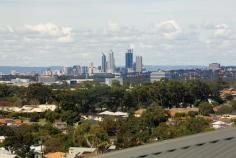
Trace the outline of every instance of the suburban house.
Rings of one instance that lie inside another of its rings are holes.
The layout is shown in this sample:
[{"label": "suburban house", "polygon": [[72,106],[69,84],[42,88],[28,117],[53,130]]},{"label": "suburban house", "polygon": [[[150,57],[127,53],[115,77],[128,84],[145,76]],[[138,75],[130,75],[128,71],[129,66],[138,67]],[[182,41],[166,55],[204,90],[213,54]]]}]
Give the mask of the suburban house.
[{"label": "suburban house", "polygon": [[65,156],[67,158],[79,158],[96,156],[97,154],[97,150],[98,152],[97,148],[93,148],[79,147],[71,147],[70,146],[69,151]]},{"label": "suburban house", "polygon": [[53,125],[53,126],[61,131],[65,134],[67,133],[68,127],[66,122],[56,121],[55,122]]},{"label": "suburban house", "polygon": [[197,112],[200,110],[197,108],[170,108],[172,109],[168,109],[168,111],[171,116],[171,117],[175,117],[176,113],[183,113],[188,114],[188,112],[192,111]]},{"label": "suburban house", "polygon": [[0,136],[0,144],[4,142],[6,137],[4,136]]},{"label": "suburban house", "polygon": [[225,122],[221,121],[215,121],[212,123],[212,127],[215,129],[218,129],[223,128],[230,127],[234,124],[232,122],[230,123]]}]

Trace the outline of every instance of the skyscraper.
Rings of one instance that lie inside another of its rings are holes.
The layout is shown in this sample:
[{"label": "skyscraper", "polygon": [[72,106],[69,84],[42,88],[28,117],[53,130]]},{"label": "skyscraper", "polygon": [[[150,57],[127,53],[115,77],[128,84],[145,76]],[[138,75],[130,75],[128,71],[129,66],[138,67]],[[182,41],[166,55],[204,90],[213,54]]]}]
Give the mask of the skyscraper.
[{"label": "skyscraper", "polygon": [[133,67],[133,49],[128,49],[125,56],[125,61],[126,61],[125,65],[126,69],[132,69]]},{"label": "skyscraper", "polygon": [[107,70],[107,63],[105,54],[102,54],[102,59],[101,70],[102,72],[106,72]]},{"label": "skyscraper", "polygon": [[107,66],[108,69],[109,74],[110,73],[114,73],[115,71],[115,60],[113,51],[112,50],[109,54],[108,67]]},{"label": "skyscraper", "polygon": [[141,73],[142,71],[142,56],[136,56],[136,72],[137,72]]}]

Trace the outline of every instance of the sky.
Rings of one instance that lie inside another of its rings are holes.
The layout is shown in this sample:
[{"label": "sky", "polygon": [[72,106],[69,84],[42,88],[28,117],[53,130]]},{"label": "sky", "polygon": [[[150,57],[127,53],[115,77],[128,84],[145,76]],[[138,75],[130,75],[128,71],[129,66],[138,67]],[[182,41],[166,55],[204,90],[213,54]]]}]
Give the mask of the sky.
[{"label": "sky", "polygon": [[87,65],[92,62],[96,65],[101,65],[101,53],[108,54],[111,50],[115,53],[116,65],[124,65],[126,49],[134,48],[134,54],[143,56],[143,61],[145,65],[207,65],[213,62],[217,62],[223,65],[235,65],[236,55],[236,12],[235,8],[236,4],[236,0],[0,0],[0,66],[51,66],[60,65],[64,66],[81,65]]}]

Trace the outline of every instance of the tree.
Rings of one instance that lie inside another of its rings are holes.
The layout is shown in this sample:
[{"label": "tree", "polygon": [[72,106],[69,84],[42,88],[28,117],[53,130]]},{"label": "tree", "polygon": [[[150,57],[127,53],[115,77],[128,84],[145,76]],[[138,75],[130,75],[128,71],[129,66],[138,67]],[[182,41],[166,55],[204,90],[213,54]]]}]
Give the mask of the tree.
[{"label": "tree", "polygon": [[158,126],[160,123],[165,122],[167,121],[168,117],[168,115],[166,111],[159,106],[158,107],[155,103],[154,105],[151,105],[144,113],[142,117],[143,121],[146,123],[149,128],[152,128]]},{"label": "tree", "polygon": [[202,102],[201,104],[200,102],[198,109],[199,107],[199,113],[205,116],[207,116],[214,113],[214,111],[212,105],[207,102]]},{"label": "tree", "polygon": [[56,152],[60,151],[63,152],[65,151],[64,142],[65,144],[64,135],[58,135],[56,136],[51,137],[47,139],[46,138],[44,145],[45,143],[46,149],[45,151],[46,153],[51,152]]},{"label": "tree", "polygon": [[76,127],[74,134],[74,144],[80,146],[94,147],[98,148],[103,151],[105,150],[108,144],[108,135],[106,131],[107,130],[104,130],[102,126],[91,124],[91,122],[84,122]]},{"label": "tree", "polygon": [[100,122],[100,126],[107,132],[109,136],[113,136],[117,133],[118,127],[117,129],[118,125],[118,122],[117,122],[115,117],[111,116],[108,116],[104,117],[104,118],[102,122]]},{"label": "tree", "polygon": [[7,137],[4,142],[4,147],[8,150],[15,153],[17,155],[21,157],[25,157],[32,158],[34,157],[34,154],[30,147],[34,144],[33,143],[34,138],[31,132],[32,132],[32,130],[30,126],[21,126],[16,129],[13,129],[13,132],[7,136]]},{"label": "tree", "polygon": [[35,100],[37,100],[40,104],[44,104],[48,102],[49,102],[52,97],[52,92],[50,88],[46,86],[44,86],[41,84],[40,84],[36,83],[38,84],[33,84],[29,85],[29,86],[26,93],[26,97],[28,101]]}]

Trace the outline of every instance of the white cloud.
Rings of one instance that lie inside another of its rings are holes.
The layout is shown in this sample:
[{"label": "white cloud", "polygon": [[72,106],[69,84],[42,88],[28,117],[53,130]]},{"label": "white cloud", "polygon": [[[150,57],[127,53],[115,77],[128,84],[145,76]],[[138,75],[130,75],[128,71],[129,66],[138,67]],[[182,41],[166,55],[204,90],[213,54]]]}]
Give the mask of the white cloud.
[{"label": "white cloud", "polygon": [[220,38],[227,39],[231,38],[233,33],[231,29],[225,24],[219,24],[215,26],[215,30],[214,35],[216,38]]},{"label": "white cloud", "polygon": [[108,20],[107,25],[107,31],[110,32],[120,32],[121,31],[121,27],[118,23],[113,20]]},{"label": "white cloud", "polygon": [[30,25],[25,25],[25,28],[31,31],[40,33],[45,34],[47,34],[51,36],[59,36],[71,34],[72,29],[69,27],[61,27],[55,24],[51,23],[46,23],[46,24]]},{"label": "white cloud", "polygon": [[0,33],[13,33],[14,31],[14,29],[12,27],[8,26],[0,26]]},{"label": "white cloud", "polygon": [[182,32],[182,30],[180,26],[173,20],[169,20],[171,21],[166,21],[162,22],[159,24],[158,25],[158,29],[161,35],[162,35],[167,38],[171,38],[176,36],[178,34]]},{"label": "white cloud", "polygon": [[73,40],[73,34],[72,29],[71,27],[59,26],[55,24],[51,23],[45,23],[47,24],[30,25],[25,25],[26,32],[28,31],[38,33],[42,35],[44,35],[49,36],[53,38],[55,37],[59,42],[63,42],[67,43],[68,42],[72,42]]},{"label": "white cloud", "polygon": [[[136,55],[143,55],[144,59],[150,64],[154,64],[166,57],[167,58],[171,57],[170,61],[166,61],[171,63],[159,63],[162,64],[170,64],[175,61],[180,63],[185,60],[194,61],[202,59],[202,56],[206,56],[210,58],[214,58],[214,52],[229,54],[230,50],[232,52],[235,43],[232,37],[233,29],[231,29],[226,25],[213,25],[216,26],[210,29],[203,28],[203,26],[195,27],[185,27],[184,29],[177,24],[174,20],[157,23],[150,28],[149,27],[139,28],[139,29],[128,26],[121,25],[113,21],[109,22],[108,27],[101,30],[75,30],[69,27],[61,26],[51,23],[35,25],[26,25],[13,28],[9,26],[0,27],[0,52],[7,55],[8,60],[0,60],[0,62],[11,63],[15,64],[16,60],[22,61],[21,65],[40,65],[44,64],[48,65],[67,64],[85,64],[93,61],[96,65],[100,63],[100,52],[108,52],[111,48],[116,53],[117,63],[123,64],[124,58],[124,53],[129,47],[134,49]],[[194,59],[188,59],[189,56],[194,56]]]}]

